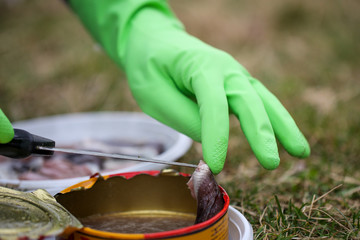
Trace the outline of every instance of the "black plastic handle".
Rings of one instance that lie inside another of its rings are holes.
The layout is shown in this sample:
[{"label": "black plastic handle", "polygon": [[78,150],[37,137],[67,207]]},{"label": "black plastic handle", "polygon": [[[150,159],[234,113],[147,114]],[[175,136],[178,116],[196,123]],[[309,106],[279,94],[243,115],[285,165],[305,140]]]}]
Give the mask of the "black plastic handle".
[{"label": "black plastic handle", "polygon": [[24,130],[20,129],[14,129],[15,134],[13,139],[8,143],[4,144],[0,144],[0,155],[12,158],[25,158],[31,155],[40,155],[51,156],[55,152],[46,150],[41,150],[37,149],[38,146],[51,147],[55,147],[55,141],[42,137],[32,134]]}]

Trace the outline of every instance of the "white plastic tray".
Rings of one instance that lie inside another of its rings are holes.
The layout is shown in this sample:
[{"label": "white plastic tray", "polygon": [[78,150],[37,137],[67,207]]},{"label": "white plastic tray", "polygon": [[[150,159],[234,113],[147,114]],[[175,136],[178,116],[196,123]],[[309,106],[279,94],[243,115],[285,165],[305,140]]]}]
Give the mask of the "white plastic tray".
[{"label": "white plastic tray", "polygon": [[243,215],[238,211],[234,208],[230,206],[228,211],[229,217],[229,240],[253,240],[253,230],[251,225]]},{"label": "white plastic tray", "polygon": [[[56,142],[56,146],[69,145],[88,138],[103,139],[115,139],[132,141],[141,140],[145,142],[155,142],[160,143],[165,147],[165,151],[153,158],[169,161],[175,161],[186,153],[191,146],[192,140],[186,136],[164,125],[142,113],[126,112],[91,112],[89,113],[81,113],[60,115],[35,119],[14,123],[13,126],[28,131],[33,134],[52,139]],[[0,185],[5,186],[11,186],[18,189],[29,190],[34,190],[40,188],[45,189],[52,194],[56,193],[83,180],[87,180],[89,176],[56,180],[29,180],[7,179],[0,179]],[[159,170],[168,166],[165,165],[150,163],[143,163],[139,162],[131,166],[103,174],[111,174],[125,172],[153,170]]]}]

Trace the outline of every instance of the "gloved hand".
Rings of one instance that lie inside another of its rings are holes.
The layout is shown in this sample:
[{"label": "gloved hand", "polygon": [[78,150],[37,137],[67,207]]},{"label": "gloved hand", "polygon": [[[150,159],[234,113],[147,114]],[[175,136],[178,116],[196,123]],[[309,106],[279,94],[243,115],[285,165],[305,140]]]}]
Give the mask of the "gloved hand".
[{"label": "gloved hand", "polygon": [[182,25],[174,16],[164,1],[160,0],[86,1],[72,0],[72,6],[97,41],[101,43],[108,54],[121,66],[125,69],[131,90],[137,102],[143,111],[156,119],[202,143],[204,159],[214,174],[219,173],[223,168],[228,146],[229,130],[229,112],[235,114],[239,120],[243,131],[255,155],[263,167],[267,169],[275,169],[280,163],[275,135],[290,154],[297,157],[307,157],[310,153],[309,145],[290,115],[274,95],[269,92],[261,83],[250,75],[239,63],[226,53],[214,48],[191,36],[185,32]]},{"label": "gloved hand", "polygon": [[12,126],[11,124],[1,109],[0,110],[0,144],[8,143],[9,142],[13,139],[14,135],[14,131]]}]

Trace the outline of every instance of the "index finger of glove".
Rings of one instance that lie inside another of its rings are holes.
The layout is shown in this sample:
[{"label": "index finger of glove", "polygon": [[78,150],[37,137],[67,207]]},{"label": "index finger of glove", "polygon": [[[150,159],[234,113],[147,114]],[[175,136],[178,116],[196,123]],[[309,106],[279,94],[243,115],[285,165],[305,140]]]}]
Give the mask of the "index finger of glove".
[{"label": "index finger of glove", "polygon": [[205,162],[207,163],[214,174],[218,174],[223,168],[226,156],[229,136],[229,116],[228,103],[227,101],[223,83],[223,77],[219,71],[208,69],[199,72],[193,76],[192,86],[199,108],[201,123],[201,134],[203,154]]},{"label": "index finger of glove", "polygon": [[12,126],[10,122],[5,115],[1,109],[0,110],[0,143],[2,144],[10,142],[13,139],[14,135],[14,131]]},{"label": "index finger of glove", "polygon": [[240,122],[241,127],[257,159],[264,168],[271,170],[277,168],[280,162],[276,140],[272,126],[261,100],[257,93],[250,83],[246,75],[240,72],[234,72],[229,78],[228,76],[225,87],[227,97],[231,111],[236,115]]}]

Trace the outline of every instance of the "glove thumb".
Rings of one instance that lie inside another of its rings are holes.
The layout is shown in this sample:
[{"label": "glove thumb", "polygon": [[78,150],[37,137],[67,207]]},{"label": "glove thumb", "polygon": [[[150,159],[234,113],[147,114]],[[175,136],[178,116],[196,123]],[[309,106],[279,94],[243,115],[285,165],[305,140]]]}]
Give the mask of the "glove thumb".
[{"label": "glove thumb", "polygon": [[12,126],[10,122],[5,115],[1,109],[0,110],[0,143],[2,144],[10,142],[13,139],[14,135],[14,131]]}]

